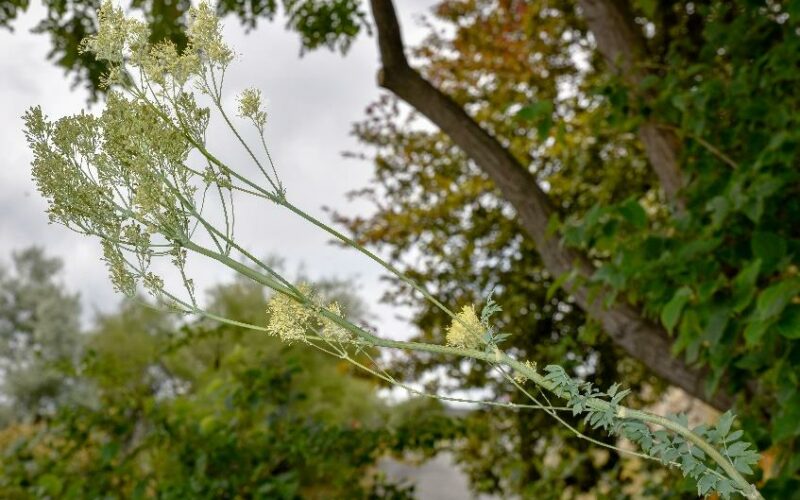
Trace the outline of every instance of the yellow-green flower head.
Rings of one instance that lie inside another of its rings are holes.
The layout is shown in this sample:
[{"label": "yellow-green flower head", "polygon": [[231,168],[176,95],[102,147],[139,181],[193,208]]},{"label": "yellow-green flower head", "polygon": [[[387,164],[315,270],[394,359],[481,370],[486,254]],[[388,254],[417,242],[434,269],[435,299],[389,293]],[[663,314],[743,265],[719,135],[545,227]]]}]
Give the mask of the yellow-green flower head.
[{"label": "yellow-green flower head", "polygon": [[[267,304],[267,313],[270,319],[266,329],[269,335],[276,336],[288,343],[299,341],[305,341],[308,329],[312,326],[311,321],[315,315],[311,309],[283,294],[276,293]],[[302,284],[297,287],[301,293],[307,297],[312,295],[311,289],[307,284]]]},{"label": "yellow-green flower head", "polygon": [[263,108],[262,101],[262,95],[260,90],[254,88],[250,88],[243,91],[238,98],[239,107],[238,108],[239,116],[250,119],[259,127],[263,127],[266,122],[267,116],[266,112]]},{"label": "yellow-green flower head", "polygon": [[102,3],[98,15],[98,30],[97,34],[86,38],[82,43],[82,48],[95,54],[98,59],[121,64],[131,50],[135,51],[146,45],[149,33],[145,25],[140,21],[125,17],[122,8],[114,6],[111,1],[107,0]]},{"label": "yellow-green flower head", "polygon": [[481,342],[481,335],[484,330],[484,328],[477,316],[473,305],[463,306],[461,310],[456,316],[457,320],[453,321],[446,331],[446,343],[451,346],[465,348],[477,348]]},{"label": "yellow-green flower head", "polygon": [[136,276],[128,270],[124,260],[124,256],[117,246],[107,240],[101,240],[103,251],[103,258],[107,265],[112,284],[116,290],[130,297],[135,296],[137,283]]},{"label": "yellow-green flower head", "polygon": [[190,9],[190,21],[187,32],[190,46],[202,59],[219,66],[226,67],[233,59],[233,51],[223,42],[220,20],[208,2],[203,2],[196,8]]},{"label": "yellow-green flower head", "polygon": [[[323,317],[322,318],[322,325],[321,336],[328,340],[338,342],[347,342],[351,337],[351,333],[345,328],[330,319]],[[326,309],[336,315],[343,318],[345,318],[338,303],[333,301]]]},{"label": "yellow-green flower head", "polygon": [[105,1],[100,8],[98,33],[85,39],[82,44],[82,49],[94,53],[97,58],[113,63],[111,71],[106,77],[106,82],[110,84],[122,82],[125,62],[141,69],[149,82],[164,86],[175,83],[182,87],[192,76],[201,74],[201,53],[207,56],[210,50],[217,59],[208,58],[215,62],[223,59],[229,61],[232,57],[223,56],[224,50],[231,51],[221,43],[221,36],[212,37],[210,33],[215,31],[212,20],[213,14],[207,5],[194,10],[201,11],[199,30],[204,33],[203,45],[179,54],[175,45],[170,41],[162,41],[151,47],[149,40],[149,30],[145,24],[135,19],[126,18],[122,9],[114,6],[110,1]]},{"label": "yellow-green flower head", "polygon": [[162,41],[149,49],[146,56],[138,62],[150,82],[156,83],[163,86],[172,81],[182,87],[191,77],[201,72],[200,56],[195,52],[189,51],[179,54],[175,44],[170,41]]}]

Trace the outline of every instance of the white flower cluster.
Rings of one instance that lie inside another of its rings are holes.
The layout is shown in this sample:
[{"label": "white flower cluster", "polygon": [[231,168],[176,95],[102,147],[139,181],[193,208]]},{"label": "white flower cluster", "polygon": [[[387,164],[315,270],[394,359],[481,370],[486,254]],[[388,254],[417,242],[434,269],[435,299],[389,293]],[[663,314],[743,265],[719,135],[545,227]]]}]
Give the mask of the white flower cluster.
[{"label": "white flower cluster", "polygon": [[[298,285],[299,292],[311,301],[311,305],[302,303],[287,295],[276,293],[267,305],[267,312],[269,319],[267,330],[270,335],[275,336],[288,343],[298,342],[306,342],[309,333],[318,332],[321,337],[331,342],[341,343],[346,342],[352,338],[351,332],[346,328],[332,319],[319,313],[323,307],[314,303],[315,299],[313,292],[307,284]],[[338,303],[332,302],[323,309],[344,320],[344,316]]]},{"label": "white flower cluster", "polygon": [[446,341],[449,346],[473,349],[478,347],[481,343],[481,334],[485,329],[478,317],[476,313],[473,305],[463,307],[446,331]]}]

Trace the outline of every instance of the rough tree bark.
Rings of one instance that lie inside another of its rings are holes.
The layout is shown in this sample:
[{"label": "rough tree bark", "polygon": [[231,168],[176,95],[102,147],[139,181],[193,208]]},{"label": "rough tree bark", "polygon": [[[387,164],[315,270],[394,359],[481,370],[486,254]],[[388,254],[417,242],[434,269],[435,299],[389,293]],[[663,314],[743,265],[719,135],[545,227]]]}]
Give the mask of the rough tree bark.
[{"label": "rough tree bark", "polygon": [[[647,74],[642,63],[646,60],[646,44],[641,30],[635,25],[626,0],[579,0],[579,5],[589,28],[594,37],[598,49],[610,66],[636,89]],[[659,127],[656,121],[648,120],[640,125],[639,135],[651,165],[659,178],[663,190],[669,200],[674,203],[679,209],[683,209],[683,203],[679,191],[684,185],[678,160],[680,148],[680,143],[672,131]]]},{"label": "rough tree bark", "polygon": [[711,396],[706,394],[704,388],[707,372],[690,367],[671,355],[671,340],[664,329],[646,319],[640,311],[628,304],[618,303],[606,308],[599,299],[593,299],[588,289],[579,283],[589,277],[594,270],[590,262],[581,254],[561,245],[558,238],[548,233],[547,228],[553,209],[548,195],[543,191],[527,168],[516,160],[513,155],[475,121],[455,102],[432,85],[409,65],[405,55],[399,23],[391,0],[370,0],[377,31],[382,67],[378,78],[381,86],[391,91],[427,117],[451,138],[493,181],[506,199],[515,207],[523,228],[534,241],[546,267],[555,277],[577,270],[581,278],[565,285],[580,307],[598,321],[614,342],[665,380],[720,409],[730,407],[732,398],[721,392]]}]

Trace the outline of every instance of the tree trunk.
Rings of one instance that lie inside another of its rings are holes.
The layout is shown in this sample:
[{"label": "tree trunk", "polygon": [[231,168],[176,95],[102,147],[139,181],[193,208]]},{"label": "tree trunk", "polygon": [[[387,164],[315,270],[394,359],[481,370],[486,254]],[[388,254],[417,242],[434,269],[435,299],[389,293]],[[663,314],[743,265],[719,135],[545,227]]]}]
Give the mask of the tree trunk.
[{"label": "tree trunk", "polygon": [[[589,28],[594,37],[598,49],[612,69],[622,76],[632,87],[637,88],[647,74],[642,63],[647,59],[646,43],[639,28],[635,24],[626,2],[622,0],[579,0],[579,4]],[[658,127],[656,122],[648,120],[639,127],[639,137],[643,144],[650,163],[658,177],[662,188],[668,200],[682,210],[684,204],[679,192],[683,185],[680,167],[678,163],[680,144],[673,132],[667,129]]]}]

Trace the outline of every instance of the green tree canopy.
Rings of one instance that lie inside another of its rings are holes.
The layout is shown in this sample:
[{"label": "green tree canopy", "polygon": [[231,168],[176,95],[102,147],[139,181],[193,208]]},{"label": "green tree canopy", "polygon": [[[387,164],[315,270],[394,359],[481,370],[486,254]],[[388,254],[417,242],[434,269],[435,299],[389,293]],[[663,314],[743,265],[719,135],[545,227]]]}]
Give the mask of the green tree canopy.
[{"label": "green tree canopy", "polygon": [[[588,355],[590,371],[623,370],[629,381],[648,380],[602,345],[611,340],[664,378],[723,409],[735,401],[748,415],[746,430],[776,455],[767,491],[793,492],[800,466],[795,449],[798,339],[800,335],[797,266],[798,105],[796,97],[799,12],[794,4],[747,2],[440,2],[431,35],[410,56],[418,74],[408,68],[394,33],[390,2],[373,2],[384,66],[382,84],[412,106],[411,115],[388,95],[372,105],[354,132],[375,151],[375,184],[353,193],[374,202],[373,216],[342,219],[364,243],[388,250],[419,281],[432,283],[453,301],[471,302],[494,288],[510,331],[528,331],[531,339],[511,339],[519,349],[534,349],[545,359],[572,359],[585,370]],[[419,300],[416,320],[427,338],[441,337],[445,321],[437,309]],[[400,280],[391,300],[407,301],[409,289]],[[451,374],[475,382],[475,376],[457,364]],[[420,114],[434,122],[442,131],[420,126]],[[429,367],[422,359],[412,365],[411,376]],[[597,325],[611,336],[597,338]],[[576,305],[589,314],[587,325]],[[548,468],[537,463],[534,475]],[[572,316],[574,327],[561,327]]]},{"label": "green tree canopy", "polygon": [[69,294],[58,280],[62,265],[60,261],[46,256],[41,248],[30,248],[13,254],[11,267],[0,267],[0,393],[4,397],[0,410],[0,421],[21,417],[35,419],[54,411],[55,407],[71,399],[81,397],[81,388],[65,368],[73,365],[80,353],[83,341],[80,331],[80,308],[77,295]]},{"label": "green tree canopy", "polygon": [[[24,411],[0,431],[2,477],[0,495],[4,498],[51,497],[64,498],[234,498],[408,498],[410,489],[386,482],[374,467],[378,457],[413,450],[429,455],[456,435],[459,427],[435,404],[419,401],[391,409],[378,399],[375,381],[356,375],[350,365],[313,350],[283,344],[273,337],[207,320],[188,323],[176,315],[137,299],[125,301],[119,310],[99,316],[95,329],[87,333],[84,352],[62,371],[88,388],[91,397],[78,401],[61,401],[35,422],[25,418]],[[266,326],[271,319],[263,314],[268,300],[262,289],[249,283],[237,282],[212,289],[210,310]],[[334,279],[323,286],[328,296],[354,305],[361,302]],[[46,338],[41,345],[54,348],[61,347],[56,339]],[[42,259],[41,252],[20,253]],[[55,269],[57,261],[45,259]]]}]

